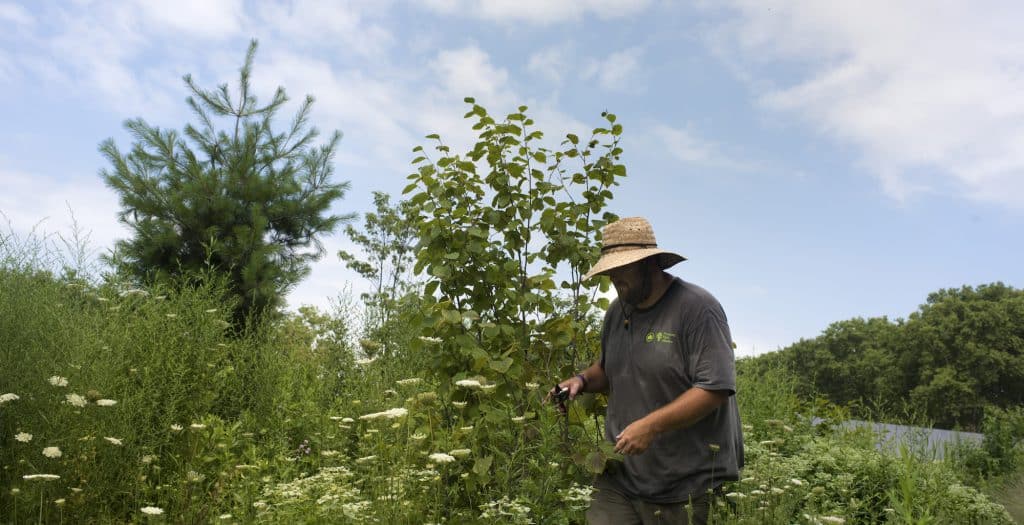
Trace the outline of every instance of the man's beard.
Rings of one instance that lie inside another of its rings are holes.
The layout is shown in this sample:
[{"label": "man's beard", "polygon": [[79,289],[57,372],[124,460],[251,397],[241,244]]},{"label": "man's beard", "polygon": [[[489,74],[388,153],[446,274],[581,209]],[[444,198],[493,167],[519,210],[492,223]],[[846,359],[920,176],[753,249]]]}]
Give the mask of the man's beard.
[{"label": "man's beard", "polygon": [[626,291],[626,293],[621,295],[620,299],[627,304],[633,307],[636,307],[650,296],[652,285],[650,275],[650,273],[645,272],[641,283],[638,288],[631,288]]}]

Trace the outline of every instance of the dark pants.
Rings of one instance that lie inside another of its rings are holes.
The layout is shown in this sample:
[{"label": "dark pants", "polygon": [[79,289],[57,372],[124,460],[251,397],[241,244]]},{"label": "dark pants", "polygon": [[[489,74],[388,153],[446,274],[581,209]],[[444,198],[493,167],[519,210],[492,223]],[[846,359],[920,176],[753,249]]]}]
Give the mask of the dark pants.
[{"label": "dark pants", "polygon": [[630,498],[611,486],[603,477],[599,476],[595,483],[596,490],[592,496],[591,505],[586,513],[587,523],[591,525],[651,525],[660,524],[683,525],[703,525],[707,523],[711,500],[707,493],[686,502],[663,504],[652,503]]}]

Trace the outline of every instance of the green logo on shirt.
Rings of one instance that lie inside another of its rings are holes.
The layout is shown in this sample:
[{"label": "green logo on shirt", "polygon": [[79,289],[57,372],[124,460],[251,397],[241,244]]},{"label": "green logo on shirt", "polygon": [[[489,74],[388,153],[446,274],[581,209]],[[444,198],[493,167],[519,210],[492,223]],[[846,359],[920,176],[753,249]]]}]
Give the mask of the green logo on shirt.
[{"label": "green logo on shirt", "polygon": [[647,334],[645,339],[647,343],[676,343],[676,334],[667,332],[653,331]]}]

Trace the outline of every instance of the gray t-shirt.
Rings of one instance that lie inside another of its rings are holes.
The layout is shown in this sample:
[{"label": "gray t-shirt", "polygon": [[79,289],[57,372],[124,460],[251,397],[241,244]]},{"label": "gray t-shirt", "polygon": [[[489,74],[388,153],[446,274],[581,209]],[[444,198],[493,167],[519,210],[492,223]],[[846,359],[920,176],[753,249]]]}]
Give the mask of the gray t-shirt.
[{"label": "gray t-shirt", "polygon": [[741,425],[735,396],[736,386],[734,356],[727,319],[719,302],[703,288],[676,278],[657,304],[644,311],[627,306],[625,311],[616,299],[606,313],[603,330],[601,362],[609,383],[608,405],[605,424],[605,438],[611,441],[628,425],[676,399],[691,387],[730,392],[728,400],[691,427],[669,431],[656,436],[645,453],[625,457],[625,462],[605,471],[606,480],[629,496],[654,503],[682,502],[728,480],[736,480],[743,465],[743,449]]}]

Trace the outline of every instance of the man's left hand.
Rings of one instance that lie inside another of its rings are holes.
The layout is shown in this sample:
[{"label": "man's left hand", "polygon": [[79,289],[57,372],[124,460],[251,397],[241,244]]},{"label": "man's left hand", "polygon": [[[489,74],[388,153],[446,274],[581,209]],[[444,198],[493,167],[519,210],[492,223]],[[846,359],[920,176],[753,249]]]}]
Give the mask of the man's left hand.
[{"label": "man's left hand", "polygon": [[656,433],[650,424],[641,419],[633,422],[629,425],[616,437],[615,452],[625,455],[636,455],[644,452],[650,445],[656,435]]}]

